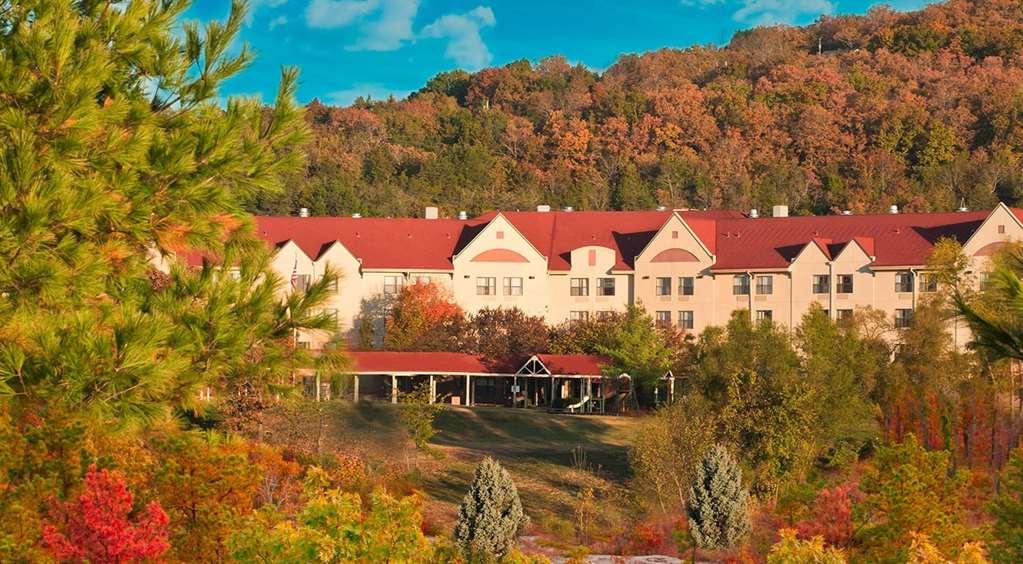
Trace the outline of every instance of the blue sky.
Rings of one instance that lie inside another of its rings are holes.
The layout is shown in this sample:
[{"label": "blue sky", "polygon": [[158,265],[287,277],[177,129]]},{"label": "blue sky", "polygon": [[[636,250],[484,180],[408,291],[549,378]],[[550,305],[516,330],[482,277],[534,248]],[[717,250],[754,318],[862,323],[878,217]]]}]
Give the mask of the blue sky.
[{"label": "blue sky", "polygon": [[[550,0],[251,0],[252,10],[241,38],[255,49],[256,63],[226,85],[224,94],[262,95],[268,101],[274,93],[282,64],[301,68],[299,99],[303,103],[316,98],[328,103],[347,104],[362,94],[378,99],[391,95],[402,97],[439,72],[459,68],[472,71],[524,58],[535,60],[556,54],[599,71],[609,66],[621,53],[637,53],[661,48],[726,43],[735,30],[771,23],[806,24],[823,14],[863,13],[875,4],[887,4],[898,10],[913,10],[931,2],[927,0],[647,0],[589,0],[581,3]],[[186,17],[190,19],[224,18],[230,0],[195,0]]]}]

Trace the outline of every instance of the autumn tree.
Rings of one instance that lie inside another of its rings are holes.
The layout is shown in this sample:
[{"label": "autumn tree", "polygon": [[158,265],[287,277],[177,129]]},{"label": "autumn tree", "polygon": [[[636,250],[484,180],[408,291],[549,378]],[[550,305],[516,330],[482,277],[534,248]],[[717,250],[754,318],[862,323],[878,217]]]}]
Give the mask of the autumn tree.
[{"label": "autumn tree", "polygon": [[695,363],[691,393],[702,395],[711,410],[719,413],[718,442],[733,445],[745,464],[752,469],[750,484],[755,495],[771,496],[784,483],[798,478],[806,469],[817,446],[816,435],[823,407],[817,400],[818,389],[801,373],[800,362],[787,332],[766,323],[753,324],[747,313],[740,311],[733,316],[725,328],[712,328],[704,331],[695,347]]},{"label": "autumn tree", "polygon": [[690,396],[657,410],[654,414],[642,421],[629,450],[630,464],[634,470],[634,486],[638,491],[652,496],[662,512],[684,506],[701,460],[714,443],[718,422],[713,412],[700,402],[699,398]]},{"label": "autumn tree", "polygon": [[110,564],[132,562],[161,557],[168,549],[168,517],[158,502],[151,502],[135,516],[134,496],[127,488],[122,477],[115,472],[91,466],[85,476],[84,491],[71,503],[56,503],[51,515],[52,521],[44,525],[41,540],[56,560]]},{"label": "autumn tree", "polygon": [[384,340],[384,348],[389,350],[408,351],[432,350],[437,351],[459,351],[459,336],[464,318],[462,310],[438,284],[430,282],[418,282],[403,287],[391,305],[387,316]]},{"label": "autumn tree", "polygon": [[867,558],[905,557],[909,550],[908,540],[910,533],[925,534],[944,555],[956,555],[969,538],[964,524],[962,503],[966,490],[968,477],[965,471],[953,469],[951,455],[946,451],[926,451],[912,434],[901,443],[880,448],[872,465],[863,477],[860,487],[865,495],[863,501],[855,506],[856,541],[862,545]]},{"label": "autumn tree", "polygon": [[771,547],[766,560],[770,564],[800,564],[804,563],[821,564],[845,564],[847,560],[842,550],[824,545],[824,540],[820,536],[805,540],[798,538],[795,531],[790,529],[782,529],[780,533],[781,539]]},{"label": "autumn tree", "polygon": [[229,541],[231,556],[237,561],[308,562],[345,562],[430,561],[429,545],[421,530],[420,501],[414,496],[397,499],[380,490],[372,492],[365,508],[358,494],[342,492],[331,486],[329,477],[324,470],[314,467],[308,471],[304,486],[304,503],[293,519],[289,518],[269,507],[251,516],[233,533]]},{"label": "autumn tree", "polygon": [[1023,559],[1023,450],[1017,448],[1013,453],[1005,470],[1000,484],[1001,492],[992,503],[991,512],[995,519],[992,533],[991,554],[995,562],[1017,562]]},{"label": "autumn tree", "polygon": [[466,324],[468,347],[490,361],[499,363],[510,358],[519,358],[524,354],[532,354],[550,351],[549,330],[543,317],[528,315],[518,308],[485,308],[468,317]]}]

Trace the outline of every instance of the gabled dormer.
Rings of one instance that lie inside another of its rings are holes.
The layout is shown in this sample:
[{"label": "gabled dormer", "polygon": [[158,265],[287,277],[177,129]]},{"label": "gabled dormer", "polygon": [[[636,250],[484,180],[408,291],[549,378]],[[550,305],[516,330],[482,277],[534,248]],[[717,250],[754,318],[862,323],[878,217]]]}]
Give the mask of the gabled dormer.
[{"label": "gabled dormer", "polygon": [[963,245],[963,252],[968,257],[986,258],[992,255],[1008,242],[1023,240],[1023,224],[1011,208],[1000,202],[996,207],[978,227]]},{"label": "gabled dormer", "polygon": [[637,272],[642,269],[662,267],[670,265],[683,266],[688,270],[700,270],[710,267],[715,261],[714,255],[686,222],[682,218],[678,213],[672,213],[635,259],[635,267]]},{"label": "gabled dormer", "polygon": [[537,249],[503,214],[499,213],[453,256],[452,262],[456,265],[470,263],[496,263],[521,264],[541,262],[546,264],[547,257]]}]

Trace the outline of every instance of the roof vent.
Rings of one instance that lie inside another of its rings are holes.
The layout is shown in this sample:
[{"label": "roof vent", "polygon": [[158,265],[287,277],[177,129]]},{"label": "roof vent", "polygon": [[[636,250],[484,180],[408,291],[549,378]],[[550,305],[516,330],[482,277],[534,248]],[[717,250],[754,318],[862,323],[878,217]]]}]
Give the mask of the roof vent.
[{"label": "roof vent", "polygon": [[424,212],[424,219],[439,219],[439,211],[438,207],[434,206],[426,206]]},{"label": "roof vent", "polygon": [[752,208],[749,213],[749,217],[752,218],[759,218],[759,212],[756,208]]},{"label": "roof vent", "polygon": [[301,207],[300,209],[299,207],[298,213],[299,217],[305,218],[309,217],[310,213],[309,214],[309,209],[305,207]]},{"label": "roof vent", "polygon": [[551,210],[551,206],[549,205],[543,204],[541,205],[537,205],[536,207],[536,211],[539,212],[550,212]]},{"label": "roof vent", "polygon": [[468,215],[466,211],[459,211],[457,216],[459,220],[466,220],[468,219]]},{"label": "roof vent", "polygon": [[562,211],[566,212],[570,212],[574,211],[574,208],[571,206],[566,206],[562,208]]},{"label": "roof vent", "polygon": [[846,216],[852,215],[852,212],[849,210],[842,210],[841,213],[841,215]]},{"label": "roof vent", "polygon": [[889,211],[890,214],[898,214],[899,210],[898,206],[894,204],[890,206]]},{"label": "roof vent", "polygon": [[775,205],[772,209],[772,217],[788,217],[789,211],[787,205]]},{"label": "roof vent", "polygon": [[965,203],[965,199],[961,199],[960,205],[957,209],[958,212],[965,212],[969,211],[969,209],[966,205]]},{"label": "roof vent", "polygon": [[360,213],[354,213],[350,216],[353,218],[358,219],[362,217]]}]

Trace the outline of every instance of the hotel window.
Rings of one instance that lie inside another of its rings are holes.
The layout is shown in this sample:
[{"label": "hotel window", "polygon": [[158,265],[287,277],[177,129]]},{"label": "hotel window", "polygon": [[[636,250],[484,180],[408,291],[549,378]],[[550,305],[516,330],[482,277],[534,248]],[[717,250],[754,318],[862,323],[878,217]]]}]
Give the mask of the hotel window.
[{"label": "hotel window", "polygon": [[748,276],[744,274],[733,276],[733,295],[748,295],[750,292],[750,281]]},{"label": "hotel window", "polygon": [[906,328],[911,326],[913,309],[895,309],[895,328]]},{"label": "hotel window", "polygon": [[895,291],[899,293],[908,293],[913,291],[913,282],[912,273],[907,271],[895,273]]},{"label": "hotel window", "polygon": [[298,349],[307,350],[311,349],[310,342],[308,341],[301,341],[301,340],[296,343]]},{"label": "hotel window", "polygon": [[503,279],[504,291],[504,295],[509,296],[521,296],[523,293],[523,279],[520,277],[507,277]]},{"label": "hotel window", "polygon": [[395,295],[399,293],[402,287],[402,277],[399,275],[384,276],[384,283],[383,290],[385,295]]},{"label": "hotel window", "polygon": [[597,296],[615,296],[615,278],[599,278],[597,286]]},{"label": "hotel window", "polygon": [[830,275],[813,275],[812,292],[815,294],[828,294],[830,291]]},{"label": "hotel window", "polygon": [[613,319],[614,315],[614,311],[605,310],[596,312],[595,316],[597,320],[604,321],[608,320]]},{"label": "hotel window", "polygon": [[679,294],[683,296],[690,296],[694,295],[694,277],[679,277]]},{"label": "hotel window", "polygon": [[694,311],[679,311],[679,327],[683,329],[692,330],[694,327]]},{"label": "hotel window", "polygon": [[311,283],[311,275],[307,274],[300,274],[295,276],[295,286],[297,290],[304,291],[308,289]]},{"label": "hotel window", "polygon": [[589,320],[589,311],[570,311],[570,315],[569,318],[571,322],[581,322]]},{"label": "hotel window", "polygon": [[433,278],[429,275],[418,275],[414,277],[414,284],[429,284],[433,283]]},{"label": "hotel window", "polygon": [[933,293],[938,291],[938,278],[936,274],[930,273],[921,273],[919,281],[919,288],[921,292],[928,293]]},{"label": "hotel window", "polygon": [[853,309],[837,309],[836,312],[836,319],[839,324],[845,325],[851,323],[853,319]]},{"label": "hotel window", "polygon": [[497,295],[496,284],[496,277],[477,277],[476,282],[476,295],[487,296]]},{"label": "hotel window", "polygon": [[589,279],[585,278],[572,278],[570,284],[570,296],[577,296],[581,297],[589,295]]},{"label": "hotel window", "polygon": [[840,294],[849,294],[853,293],[853,275],[849,274],[839,274],[836,279],[836,292]]},{"label": "hotel window", "polygon": [[769,295],[773,294],[773,276],[769,275],[761,275],[756,277],[756,292],[760,295]]},{"label": "hotel window", "polygon": [[772,321],[773,317],[773,313],[772,310],[757,310],[756,317],[757,321]]},{"label": "hotel window", "polygon": [[655,318],[656,326],[660,328],[666,328],[671,326],[671,312],[667,311],[655,311]]},{"label": "hotel window", "polygon": [[979,281],[980,289],[985,290],[991,289],[992,285],[991,275],[989,271],[980,273]]},{"label": "hotel window", "polygon": [[667,277],[657,277],[655,283],[655,294],[658,296],[671,296],[671,278]]}]

